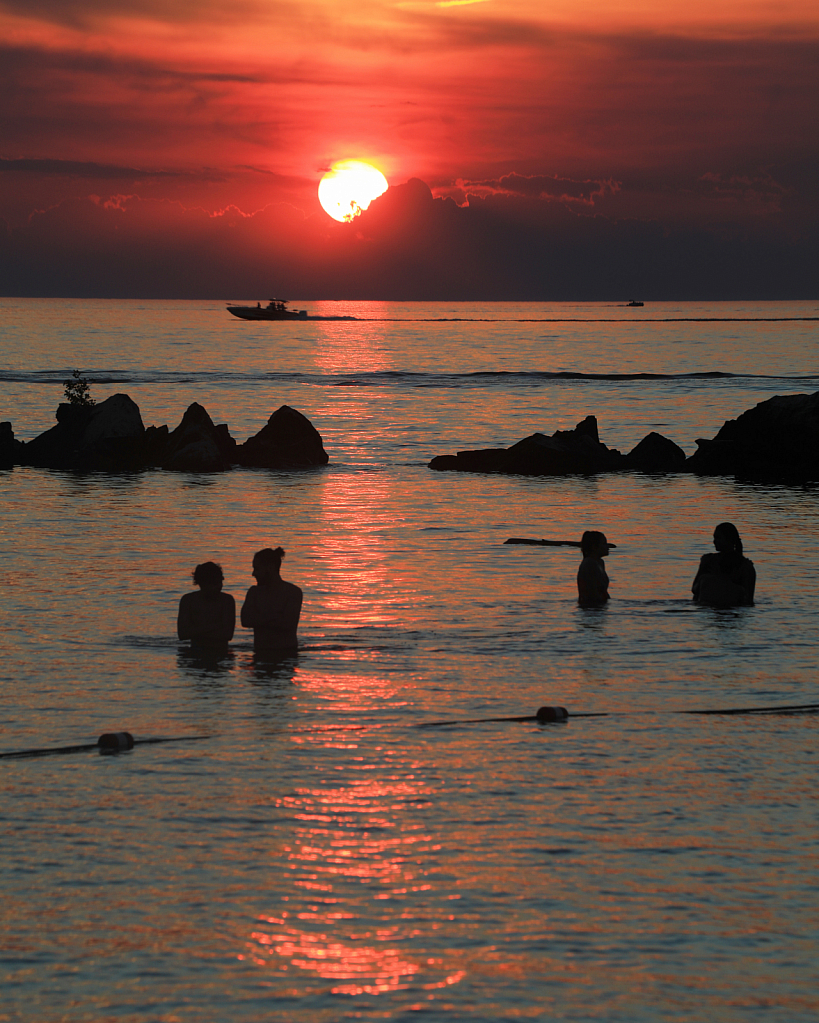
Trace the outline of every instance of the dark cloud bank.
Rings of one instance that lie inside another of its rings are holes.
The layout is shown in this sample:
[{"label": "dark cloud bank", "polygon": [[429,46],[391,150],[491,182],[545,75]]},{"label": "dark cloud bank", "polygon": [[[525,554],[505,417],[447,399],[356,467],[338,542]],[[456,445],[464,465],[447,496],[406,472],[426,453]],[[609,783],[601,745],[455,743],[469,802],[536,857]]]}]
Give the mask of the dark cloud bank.
[{"label": "dark cloud bank", "polygon": [[[179,203],[128,195],[67,200],[32,216],[24,226],[0,228],[0,293],[7,296],[263,299],[275,293],[299,299],[516,300],[808,299],[817,297],[819,261],[817,218],[804,208],[789,210],[787,193],[776,197],[776,209],[760,217],[723,217],[718,225],[682,226],[658,220],[601,215],[593,200],[618,191],[614,183],[587,182],[573,190],[564,182],[508,176],[495,182],[476,183],[477,196],[466,189],[469,206],[460,206],[451,198],[434,198],[427,185],[416,179],[391,188],[352,224],[336,224],[322,214],[309,215],[282,203],[249,215],[234,207],[215,214]],[[741,203],[744,182],[733,188],[719,181],[714,186],[715,202]]]}]

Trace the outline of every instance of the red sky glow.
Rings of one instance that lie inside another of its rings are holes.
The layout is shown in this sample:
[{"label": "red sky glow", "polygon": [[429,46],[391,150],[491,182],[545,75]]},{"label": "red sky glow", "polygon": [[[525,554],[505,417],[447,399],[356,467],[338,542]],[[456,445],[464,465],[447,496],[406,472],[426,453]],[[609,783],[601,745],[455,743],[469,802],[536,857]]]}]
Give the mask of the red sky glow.
[{"label": "red sky glow", "polygon": [[[274,281],[298,297],[600,298],[607,289],[663,290],[655,272],[659,249],[673,266],[676,288],[695,297],[811,297],[817,277],[817,47],[819,8],[802,0],[777,3],[542,2],[538,0],[360,3],[146,0],[5,0],[0,3],[0,66],[4,80],[0,145],[0,292],[5,293],[216,297],[266,294]],[[339,233],[318,205],[317,183],[331,163],[361,159],[382,169],[393,188]],[[567,274],[557,281],[549,260],[557,247],[596,268],[600,295],[588,294]],[[62,253],[68,238],[83,255],[84,276]],[[445,272],[440,247],[470,271]],[[189,253],[196,272],[171,268]],[[429,186],[429,198],[410,185],[412,178]],[[347,263],[343,274],[333,274],[336,257]]]}]

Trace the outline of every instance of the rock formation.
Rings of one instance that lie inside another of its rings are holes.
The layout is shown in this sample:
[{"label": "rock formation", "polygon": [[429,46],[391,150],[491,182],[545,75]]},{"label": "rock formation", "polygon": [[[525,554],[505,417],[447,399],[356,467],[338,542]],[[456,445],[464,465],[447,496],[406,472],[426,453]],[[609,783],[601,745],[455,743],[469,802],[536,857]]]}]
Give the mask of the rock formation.
[{"label": "rock formation", "polygon": [[227,470],[236,460],[236,442],[231,438],[226,425],[215,426],[210,416],[202,405],[194,402],[187,409],[179,426],[168,435],[163,448],[159,448],[159,437],[156,441],[158,460],[162,468],[180,471],[203,472],[214,472]]},{"label": "rock formation", "polygon": [[[772,397],[724,424],[713,440],[697,440],[698,450],[688,459],[677,444],[653,431],[625,456],[600,442],[596,418],[590,414],[572,430],[556,431],[551,437],[538,432],[507,448],[464,451],[431,459],[430,469],[532,475],[590,474],[611,471],[684,472],[796,483],[819,480],[819,392]],[[329,461],[320,434],[303,414],[285,404],[273,413],[264,427],[243,444],[237,444],[224,424],[217,426],[199,403],[191,403],[178,427],[170,433],[167,426],[144,428],[139,408],[127,394],[116,394],[95,406],[60,403],[56,415],[57,425],[25,444],[15,439],[10,422],[0,423],[0,469],[20,464],[76,471],[131,471],[153,467],[190,472],[220,472],[237,465],[289,471],[324,465]]]},{"label": "rock formation", "polygon": [[819,480],[819,392],[812,394],[798,394],[772,397],[740,415],[737,419],[726,421],[713,440],[697,440],[698,449],[687,461],[687,469],[700,475],[732,475],[751,479],[802,482]]},{"label": "rock formation", "polygon": [[142,443],[145,432],[138,406],[126,394],[115,394],[94,407],[61,403],[56,411],[57,425],[22,446],[16,460],[22,464],[81,471],[116,471],[137,468],[142,462]]},{"label": "rock formation", "polygon": [[131,471],[153,467],[186,472],[218,472],[239,465],[295,470],[326,464],[329,460],[319,433],[305,416],[288,406],[282,406],[271,415],[266,426],[244,444],[238,446],[225,424],[215,425],[204,407],[195,402],[188,407],[178,427],[169,433],[168,426],[144,428],[138,406],[126,394],[117,394],[94,406],[61,403],[56,413],[57,425],[25,444],[15,440],[10,423],[0,424],[0,468],[20,464],[75,471]]},{"label": "rock formation", "polygon": [[21,442],[15,440],[11,422],[0,422],[0,469],[11,468],[19,459],[19,452],[22,446]]},{"label": "rock formation", "polygon": [[436,456],[429,464],[430,468],[440,470],[504,473],[531,475],[560,475],[576,473],[585,474],[616,470],[623,467],[624,459],[619,451],[607,447],[599,441],[596,417],[589,415],[572,430],[557,431],[551,437],[537,432],[506,449],[486,449],[459,452],[455,455]]},{"label": "rock formation", "polygon": [[284,405],[271,415],[266,426],[258,433],[237,448],[236,459],[241,465],[277,469],[289,469],[325,465],[329,460],[321,436],[306,417],[291,407]]},{"label": "rock formation", "polygon": [[796,483],[819,481],[819,396],[819,392],[772,397],[745,412],[735,420],[726,421],[713,440],[697,439],[698,450],[688,459],[679,445],[653,431],[625,456],[599,442],[595,416],[589,416],[572,431],[558,431],[550,437],[535,433],[507,449],[491,449],[459,452],[455,455],[436,456],[428,465],[433,469],[534,475],[585,474],[607,471],[690,472],[702,475],[731,475],[742,479]]},{"label": "rock formation", "polygon": [[624,468],[648,472],[675,472],[686,471],[686,454],[676,443],[656,432],[651,432],[632,449],[625,457]]}]

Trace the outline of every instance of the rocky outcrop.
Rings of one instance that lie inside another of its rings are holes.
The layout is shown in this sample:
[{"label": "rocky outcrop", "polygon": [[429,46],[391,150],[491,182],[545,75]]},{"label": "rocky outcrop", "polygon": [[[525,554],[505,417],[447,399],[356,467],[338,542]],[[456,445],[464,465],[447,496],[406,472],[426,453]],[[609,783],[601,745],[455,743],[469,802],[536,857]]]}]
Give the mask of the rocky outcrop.
[{"label": "rocky outcrop", "polygon": [[12,468],[15,463],[19,461],[19,454],[22,447],[22,443],[15,440],[11,422],[0,422],[0,469],[5,469]]},{"label": "rocky outcrop", "polygon": [[291,407],[283,405],[271,415],[266,426],[258,433],[236,448],[236,459],[241,465],[283,470],[325,465],[329,460],[319,433],[306,417]]},{"label": "rocky outcrop", "polygon": [[329,460],[319,433],[305,416],[289,406],[282,406],[271,415],[266,426],[243,445],[236,444],[225,424],[215,425],[204,407],[195,402],[188,407],[179,425],[172,432],[165,426],[144,428],[138,406],[127,395],[117,394],[94,406],[62,403],[56,413],[57,425],[25,444],[15,440],[10,423],[0,424],[0,468],[21,464],[76,471],[129,471],[155,467],[182,472],[221,472],[238,465],[294,470],[327,464]]},{"label": "rocky outcrop", "polygon": [[687,461],[686,466],[690,471],[703,475],[733,475],[741,478],[789,482],[819,481],[819,392],[812,394],[800,394],[772,397],[740,415],[737,419],[726,421],[713,440],[697,440],[698,449]]},{"label": "rocky outcrop", "polygon": [[677,444],[653,431],[625,456],[599,442],[596,418],[590,415],[571,431],[558,431],[550,437],[535,433],[509,448],[466,451],[434,458],[428,465],[432,469],[496,473],[514,473],[530,475],[587,474],[610,471],[691,472],[702,475],[729,475],[742,479],[790,483],[819,482],[819,392],[772,397],[743,413],[736,420],[726,420],[714,439],[697,439],[697,451],[688,458]]},{"label": "rocky outcrop", "polygon": [[531,475],[544,475],[587,474],[621,469],[625,460],[619,451],[607,447],[599,441],[596,417],[589,415],[572,430],[556,432],[549,437],[538,432],[505,449],[486,449],[459,452],[455,455],[436,456],[429,464],[429,469]]},{"label": "rocky outcrop", "polygon": [[56,413],[57,425],[26,444],[21,445],[17,460],[22,464],[61,469],[88,471],[94,470],[113,471],[132,469],[141,466],[143,459],[143,440],[145,432],[138,406],[126,394],[115,394],[94,407],[61,403]]},{"label": "rocky outcrop", "polygon": [[227,425],[216,426],[203,406],[195,402],[188,407],[179,426],[168,435],[163,448],[159,437],[151,438],[156,447],[157,460],[162,468],[171,470],[197,472],[215,472],[227,470],[236,462],[236,441],[230,436]]},{"label": "rocky outcrop", "polygon": [[676,443],[656,432],[651,432],[632,449],[625,457],[624,468],[648,472],[675,472],[686,471],[686,454]]},{"label": "rocky outcrop", "polygon": [[[600,442],[596,418],[590,415],[570,430],[547,435],[538,432],[507,448],[470,450],[432,458],[430,469],[548,476],[619,471],[684,472],[786,482],[819,481],[819,392],[772,397],[724,424],[713,440],[697,440],[698,450],[688,459],[676,443],[653,431],[625,456]],[[64,403],[58,407],[55,426],[26,444],[16,441],[10,422],[0,423],[0,469],[19,464],[69,470],[118,472],[157,467],[178,471],[205,472],[223,471],[235,465],[290,471],[325,465],[329,460],[318,431],[303,414],[285,404],[275,411],[261,431],[241,445],[236,443],[225,424],[216,426],[205,409],[197,403],[190,405],[178,427],[170,433],[167,426],[144,428],[139,408],[127,394],[115,394],[94,407]]]}]

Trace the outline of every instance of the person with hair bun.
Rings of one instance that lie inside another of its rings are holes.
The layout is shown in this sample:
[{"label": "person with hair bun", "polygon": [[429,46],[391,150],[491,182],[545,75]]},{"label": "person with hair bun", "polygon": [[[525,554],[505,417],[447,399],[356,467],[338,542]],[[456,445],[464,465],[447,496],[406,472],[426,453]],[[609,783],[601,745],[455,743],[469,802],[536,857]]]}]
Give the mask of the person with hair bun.
[{"label": "person with hair bun", "polygon": [[583,558],[577,573],[578,603],[582,606],[600,606],[609,600],[608,588],[609,580],[605,567],[604,557],[609,554],[609,546],[606,536],[601,531],[587,531],[583,533],[580,544]]},{"label": "person with hair bun", "polygon": [[723,522],[716,527],[713,536],[716,553],[705,554],[701,559],[698,571],[692,585],[693,598],[697,602],[717,607],[728,607],[740,605],[752,605],[754,601],[756,574],[752,561],[743,555],[742,541],[735,525],[729,522]]},{"label": "person with hair bun", "polygon": [[235,602],[233,596],[222,592],[224,575],[221,566],[213,562],[206,562],[196,566],[193,575],[193,582],[200,590],[184,594],[180,601],[178,610],[177,631],[179,640],[190,640],[192,647],[225,647],[233,637],[235,626]]},{"label": "person with hair bun", "polygon": [[240,619],[243,627],[254,629],[254,649],[258,652],[279,653],[292,652],[298,649],[297,629],[304,595],[299,587],[282,579],[280,573],[281,563],[286,553],[280,546],[275,549],[265,548],[254,554],[252,574],[256,579],[256,585],[250,587],[241,610]]}]

